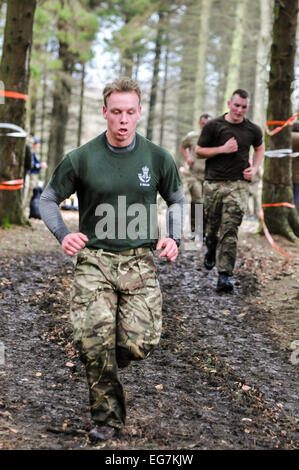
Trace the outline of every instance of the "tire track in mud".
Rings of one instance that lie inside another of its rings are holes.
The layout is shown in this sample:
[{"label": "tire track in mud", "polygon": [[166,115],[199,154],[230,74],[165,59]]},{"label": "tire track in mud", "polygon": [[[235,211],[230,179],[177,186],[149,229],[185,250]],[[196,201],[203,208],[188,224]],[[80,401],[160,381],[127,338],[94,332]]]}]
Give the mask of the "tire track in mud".
[{"label": "tire track in mud", "polygon": [[[253,311],[247,301],[247,294],[257,291],[254,276],[239,271],[235,278],[235,294],[215,294],[216,276],[214,271],[208,272],[203,268],[196,253],[182,252],[176,263],[171,264],[158,260],[159,276],[164,299],[164,327],[160,345],[152,356],[145,361],[134,363],[120,372],[127,394],[128,422],[119,440],[105,443],[105,449],[297,449],[296,421],[298,417],[296,368],[289,363],[285,352],[278,349],[270,337],[255,329],[250,319]],[[68,316],[68,281],[72,277],[73,263],[58,251],[53,253],[37,253],[14,259],[0,259],[0,297],[1,319],[0,340],[5,344],[5,363],[0,366],[0,448],[10,449],[91,449],[87,434],[90,424],[87,386],[83,367],[76,356],[71,356],[72,367],[65,366],[70,362],[71,331]]]}]

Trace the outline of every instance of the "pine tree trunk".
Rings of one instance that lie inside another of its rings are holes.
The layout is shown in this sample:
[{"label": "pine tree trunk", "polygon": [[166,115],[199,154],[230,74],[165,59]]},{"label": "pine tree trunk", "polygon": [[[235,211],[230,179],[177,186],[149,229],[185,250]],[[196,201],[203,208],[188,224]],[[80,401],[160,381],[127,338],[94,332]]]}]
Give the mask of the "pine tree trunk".
[{"label": "pine tree trunk", "polygon": [[164,132],[166,117],[166,100],[168,85],[168,74],[169,56],[169,52],[168,35],[166,41],[167,44],[165,48],[164,74],[163,82],[162,86],[161,95],[161,111],[160,128],[159,145],[163,147]]},{"label": "pine tree trunk", "polygon": [[200,114],[205,113],[204,106],[204,99],[206,67],[206,59],[208,38],[209,26],[210,15],[212,4],[211,0],[203,0],[201,8],[201,15],[199,29],[199,37],[197,59],[197,71],[196,75],[195,96],[194,115],[193,119],[193,123],[194,129],[197,129]]},{"label": "pine tree trunk", "polygon": [[267,68],[269,61],[269,55],[271,32],[271,25],[273,6],[273,0],[264,1],[266,0],[260,0],[261,22],[260,29],[260,33],[258,41],[257,54],[257,61],[255,85],[255,90],[253,108],[253,121],[263,128],[265,127],[266,113],[266,107],[265,98],[268,76]]},{"label": "pine tree trunk", "polygon": [[30,100],[30,134],[34,136],[36,133],[36,120],[38,93],[38,83],[35,81],[33,84],[31,80],[30,93],[29,92]]},{"label": "pine tree trunk", "polygon": [[237,5],[235,28],[231,52],[226,83],[226,91],[224,97],[223,112],[227,112],[227,101],[230,99],[231,95],[235,89],[240,88],[239,84],[239,80],[241,65],[243,45],[244,29],[244,23],[246,16],[247,0],[238,0]]},{"label": "pine tree trunk", "polygon": [[163,20],[163,15],[159,13],[159,18],[158,25],[156,41],[155,46],[155,50],[154,65],[152,81],[149,105],[148,117],[146,138],[152,141],[153,137],[154,127],[155,112],[155,108],[157,97],[158,86],[159,74],[160,63],[161,51],[161,45],[163,34],[163,29],[161,24]]},{"label": "pine tree trunk", "polygon": [[68,48],[68,44],[60,41],[59,53],[59,57],[62,63],[62,71],[58,72],[56,81],[54,85],[53,98],[53,106],[52,108],[49,141],[48,148],[48,166],[46,174],[46,181],[50,178],[54,169],[64,156],[64,148],[66,131],[69,114],[69,108],[71,96],[71,88],[73,65],[73,56]]},{"label": "pine tree trunk", "polygon": [[46,113],[46,109],[47,89],[48,89],[47,84],[47,73],[46,68],[45,68],[42,81],[43,82],[42,87],[42,98],[41,109],[40,136],[41,143],[40,148],[40,152],[41,160],[44,161],[45,159],[45,153],[44,149],[45,145],[45,129]]},{"label": "pine tree trunk", "polygon": [[[269,99],[267,113],[267,120],[273,120],[286,121],[292,115],[291,98],[291,86],[294,79],[294,67],[296,47],[296,36],[298,5],[298,0],[289,0],[285,2],[275,0],[274,11],[273,40],[271,50],[271,61],[269,87]],[[265,156],[262,199],[262,204],[285,203],[283,202],[293,203],[293,196],[291,172],[291,156],[271,157]],[[264,207],[265,222],[270,232],[282,235],[295,242],[299,234],[299,220],[295,209],[283,207]],[[291,128],[287,126],[274,136],[269,137],[269,150],[286,149],[291,149]]]},{"label": "pine tree trunk", "polygon": [[80,97],[79,112],[78,125],[78,129],[77,146],[79,147],[81,144],[82,131],[83,115],[84,96],[85,84],[85,65],[86,64],[82,63],[81,77],[80,90]]},{"label": "pine tree trunk", "polygon": [[[9,0],[7,10],[2,59],[0,67],[0,79],[4,84],[5,90],[17,92],[26,95],[28,90],[30,71],[29,65],[32,40],[33,21],[36,5],[36,0],[28,0],[24,3],[17,0]],[[0,181],[18,179],[24,177],[24,158],[25,138],[15,137],[8,137],[2,134],[0,137]],[[26,223],[22,208],[22,190],[0,190],[0,225],[10,223],[21,225]],[[25,102],[23,99],[11,98],[5,97],[5,104],[0,106],[0,122],[12,124],[25,128]]]},{"label": "pine tree trunk", "polygon": [[182,21],[180,34],[182,35],[182,48],[180,70],[180,75],[178,95],[177,117],[176,140],[176,159],[179,161],[182,157],[179,149],[182,138],[191,130],[193,130],[193,118],[195,109],[194,105],[195,87],[195,83],[194,78],[196,74],[197,67],[194,58],[196,55],[196,47],[198,36],[198,26],[200,19],[201,4],[196,0],[189,0],[186,5],[186,9]]}]

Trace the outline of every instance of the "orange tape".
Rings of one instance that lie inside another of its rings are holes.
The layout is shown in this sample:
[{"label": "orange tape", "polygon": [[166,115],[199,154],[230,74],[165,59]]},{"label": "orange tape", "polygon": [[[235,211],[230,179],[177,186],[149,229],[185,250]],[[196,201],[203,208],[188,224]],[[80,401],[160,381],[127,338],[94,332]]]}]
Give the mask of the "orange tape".
[{"label": "orange tape", "polygon": [[0,90],[0,96],[4,96],[9,98],[24,99],[22,100],[27,101],[28,97],[28,95],[17,92],[4,90]]},{"label": "orange tape", "polygon": [[282,125],[287,121],[267,121],[267,124],[270,125]]},{"label": "orange tape", "polygon": [[[276,134],[282,130],[285,127],[289,125],[292,125],[294,120],[299,116],[299,114],[295,114],[295,115],[291,117],[286,121],[267,121],[266,126],[266,131],[269,136],[272,136]],[[278,127],[277,127],[271,131],[269,130],[268,125],[272,125],[275,124],[282,124]]]},{"label": "orange tape", "polygon": [[[283,255],[290,258],[294,259],[294,256],[293,256],[288,253],[287,253],[280,249],[271,236],[271,235],[264,221],[264,213],[262,208],[260,210],[260,217],[262,221],[263,225],[263,229],[266,237],[273,249]],[[284,206],[292,208],[295,208],[295,205],[287,202],[282,202],[284,203],[263,204],[262,203],[262,207],[270,207]]]},{"label": "orange tape", "polygon": [[279,203],[267,204],[263,204],[262,207],[273,207],[284,206],[292,208],[295,208],[295,205],[290,203],[284,202],[286,203]]},{"label": "orange tape", "polygon": [[22,179],[14,179],[16,180],[12,180],[2,181],[0,183],[0,189],[3,190],[17,190],[23,188],[23,184],[24,180]]}]

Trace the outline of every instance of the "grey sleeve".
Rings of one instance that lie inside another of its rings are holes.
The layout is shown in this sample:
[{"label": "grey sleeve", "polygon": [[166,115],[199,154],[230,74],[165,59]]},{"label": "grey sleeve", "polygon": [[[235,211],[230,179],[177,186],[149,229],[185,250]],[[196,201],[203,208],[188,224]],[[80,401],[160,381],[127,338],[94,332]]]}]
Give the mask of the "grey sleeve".
[{"label": "grey sleeve", "polygon": [[60,198],[49,183],[46,187],[41,195],[40,200],[39,206],[41,217],[45,224],[60,243],[62,243],[63,238],[68,234],[71,233],[65,224],[59,210],[59,205],[64,199]]},{"label": "grey sleeve", "polygon": [[168,208],[167,214],[167,218],[168,236],[176,240],[180,240],[182,235],[184,224],[185,215],[184,211],[185,207],[185,198],[182,186],[180,186],[178,190],[169,197],[166,201]]}]

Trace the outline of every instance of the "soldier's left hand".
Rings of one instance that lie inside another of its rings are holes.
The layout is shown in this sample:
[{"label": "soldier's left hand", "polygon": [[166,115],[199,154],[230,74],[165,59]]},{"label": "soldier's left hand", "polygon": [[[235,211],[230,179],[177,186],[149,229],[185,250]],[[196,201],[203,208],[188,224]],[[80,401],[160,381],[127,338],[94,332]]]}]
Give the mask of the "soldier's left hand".
[{"label": "soldier's left hand", "polygon": [[166,257],[169,261],[173,261],[177,258],[178,252],[178,248],[176,242],[171,238],[166,238],[159,240],[156,249],[159,250],[163,248],[165,249],[159,254],[159,258]]},{"label": "soldier's left hand", "polygon": [[249,167],[247,168],[243,171],[243,175],[244,179],[245,179],[249,181],[251,181],[254,176],[256,173],[256,169],[253,167]]}]

